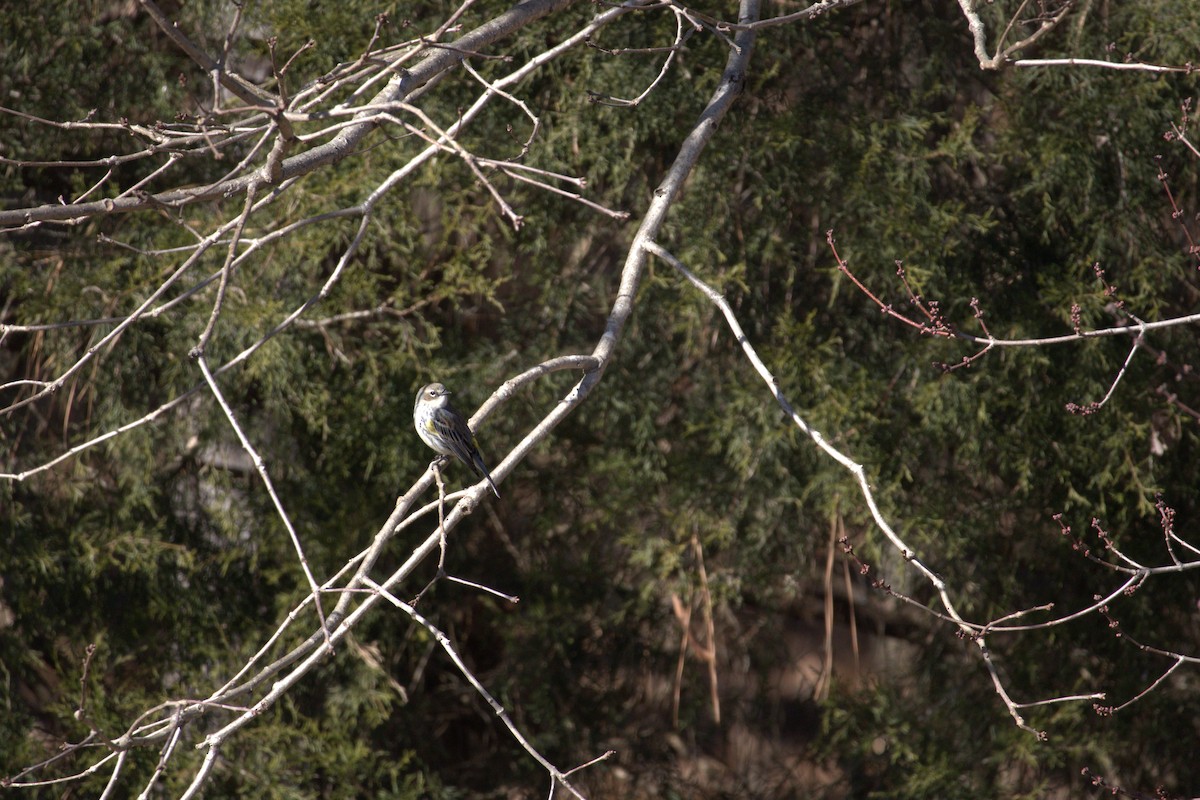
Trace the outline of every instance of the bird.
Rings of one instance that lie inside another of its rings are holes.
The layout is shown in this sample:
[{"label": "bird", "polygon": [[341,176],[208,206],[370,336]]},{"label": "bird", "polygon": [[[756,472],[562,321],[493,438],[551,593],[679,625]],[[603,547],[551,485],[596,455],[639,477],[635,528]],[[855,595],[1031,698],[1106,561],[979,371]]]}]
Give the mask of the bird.
[{"label": "bird", "polygon": [[501,497],[479,451],[473,434],[465,418],[450,404],[449,397],[452,393],[442,383],[436,382],[423,386],[417,394],[414,410],[414,426],[423,442],[442,456],[454,456],[465,465],[479,478],[485,479],[496,497]]}]

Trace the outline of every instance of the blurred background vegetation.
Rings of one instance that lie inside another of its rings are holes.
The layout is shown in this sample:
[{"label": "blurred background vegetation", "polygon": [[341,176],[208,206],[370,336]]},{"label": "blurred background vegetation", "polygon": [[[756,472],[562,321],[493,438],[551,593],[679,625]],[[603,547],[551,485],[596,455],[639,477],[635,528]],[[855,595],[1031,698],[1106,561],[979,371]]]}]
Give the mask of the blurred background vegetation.
[{"label": "blurred background vegetation", "polygon": [[[1086,327],[1117,323],[1096,262],[1128,311],[1150,321],[1195,311],[1200,281],[1184,232],[1198,212],[1196,159],[1163,135],[1191,109],[1196,77],[1062,68],[981,73],[955,2],[871,2],[760,35],[744,93],[691,178],[660,240],[731,301],[751,339],[805,417],[867,468],[886,514],[951,587],[962,611],[976,621],[1051,601],[1059,612],[1085,607],[1118,583],[1070,548],[1052,514],[1085,536],[1094,517],[1132,558],[1164,560],[1157,496],[1177,511],[1177,531],[1198,539],[1196,327],[1155,331],[1104,409],[1086,417],[1065,410],[1103,398],[1129,349],[1127,338],[992,352],[966,369],[941,370],[975,350],[889,321],[839,273],[824,236],[831,229],[855,273],[901,311],[908,307],[894,262],[952,324],[976,333],[973,296],[996,337],[1022,338],[1070,333],[1073,303]],[[616,748],[615,759],[578,776],[593,797],[1090,797],[1084,766],[1138,791],[1200,792],[1196,672],[1186,667],[1136,705],[1107,718],[1082,702],[1030,710],[1044,743],[1013,726],[970,642],[869,585],[873,577],[934,604],[872,526],[851,478],[787,424],[708,302],[659,262],[642,286],[631,326],[599,390],[453,536],[447,568],[521,597],[517,605],[444,583],[422,605],[539,748],[563,768]],[[370,318],[290,329],[221,381],[274,477],[319,579],[362,549],[430,458],[410,427],[415,389],[441,379],[471,411],[508,377],[549,356],[591,350],[608,312],[633,225],[497,177],[526,224],[515,233],[462,163],[443,158],[385,200],[353,265],[309,320],[386,305]],[[307,589],[286,534],[216,405],[204,399],[25,481],[0,483],[0,775],[11,775],[95,727],[111,737],[165,698],[205,696],[254,652]],[[208,794],[233,797],[538,797],[546,779],[424,633],[399,614],[371,617],[334,658],[225,749]],[[699,32],[643,106],[625,109],[589,102],[589,93],[634,97],[656,76],[662,57],[582,49],[540,70],[518,92],[544,123],[527,163],[587,177],[589,199],[639,215],[722,72],[726,44]],[[0,18],[0,104],[48,119],[171,120],[208,94],[207,79],[130,3],[53,4]],[[0,239],[1,321],[26,324],[127,314],[176,264],[151,252],[191,241],[169,214],[147,213],[31,230]],[[147,412],[201,380],[188,354],[209,316],[211,289],[169,315],[141,323],[54,397],[0,419],[4,471],[24,470]],[[1094,615],[1062,628],[991,639],[993,655],[1016,700],[1104,690],[1114,706],[1144,690],[1171,662],[1137,650]],[[403,41],[445,19],[452,5],[270,1],[250,4],[233,68],[262,71],[269,35],[283,54],[316,42],[292,67],[297,86],[360,54],[385,11],[384,43]],[[354,230],[346,220],[307,228],[241,269],[209,353],[216,364],[234,355],[319,289]],[[1200,19],[1187,1],[1087,2],[1034,53],[1183,64],[1200,53]],[[1136,640],[1196,655],[1198,578],[1188,573],[1153,580],[1111,610]],[[355,202],[423,144],[384,132],[351,158],[309,176],[288,197],[290,219]],[[96,158],[131,148],[125,133],[85,136],[0,115],[0,154],[28,161]],[[0,380],[54,376],[108,330],[94,326],[6,336],[0,348]],[[2,166],[0,192],[5,208],[57,201],[96,182],[99,170]],[[518,396],[479,432],[484,451],[496,462],[570,385],[559,375]],[[714,717],[707,666],[691,652],[676,684],[681,634],[672,599],[700,620],[701,565],[714,607],[721,719]],[[479,154],[514,157],[530,126],[518,109],[498,105],[462,139]],[[596,10],[582,3],[532,26],[501,46],[519,62],[579,28]],[[164,7],[209,51],[219,52],[231,7],[216,1]],[[669,43],[674,18],[646,12],[600,33],[607,50]],[[428,113],[450,122],[478,86],[449,80],[421,100]],[[825,598],[835,606],[833,671],[822,679]],[[830,537],[840,524],[873,574],[861,577]],[[230,164],[185,163],[183,184],[217,178]],[[236,207],[218,204],[182,215],[201,230]],[[90,721],[74,719],[87,647]],[[468,28],[504,7],[488,0],[466,14]],[[1176,220],[1157,175],[1163,169],[1184,216]],[[163,791],[174,796],[191,776],[177,767]],[[393,541],[396,564],[424,532]],[[149,168],[134,163],[117,174],[129,186]],[[993,27],[1019,3],[989,5]],[[148,776],[158,752],[130,756]],[[188,286],[221,267],[214,255]]]}]

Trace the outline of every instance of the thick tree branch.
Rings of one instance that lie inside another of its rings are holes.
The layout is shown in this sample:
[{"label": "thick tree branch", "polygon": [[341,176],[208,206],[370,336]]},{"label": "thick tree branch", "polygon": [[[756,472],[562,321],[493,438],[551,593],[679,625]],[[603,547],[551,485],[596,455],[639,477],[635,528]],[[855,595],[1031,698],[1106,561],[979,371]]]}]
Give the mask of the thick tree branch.
[{"label": "thick tree branch", "polygon": [[[536,20],[567,7],[578,0],[526,0],[454,41],[454,48],[433,48],[420,62],[390,79],[386,87],[370,100],[370,105],[377,106],[403,101],[413,92],[458,64],[465,52],[481,51]],[[250,184],[265,180],[265,176],[253,174],[194,188],[174,190],[146,196],[128,197],[74,204],[50,205],[0,211],[0,227],[20,226],[43,222],[75,223],[84,219],[115,213],[126,213],[157,207],[176,208],[205,201],[226,199],[246,191]],[[271,179],[277,182],[305,175],[320,167],[335,163],[351,155],[363,140],[377,126],[375,111],[362,111],[330,141],[285,159]]]}]

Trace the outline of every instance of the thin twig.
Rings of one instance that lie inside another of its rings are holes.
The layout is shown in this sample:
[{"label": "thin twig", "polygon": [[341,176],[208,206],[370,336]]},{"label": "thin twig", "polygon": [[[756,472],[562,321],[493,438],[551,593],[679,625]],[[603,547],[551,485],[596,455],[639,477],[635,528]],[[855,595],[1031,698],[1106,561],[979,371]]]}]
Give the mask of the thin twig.
[{"label": "thin twig", "polygon": [[199,353],[196,360],[213,396],[217,401],[244,449],[250,457],[261,480],[288,534],[310,588],[321,629],[325,635],[327,646],[331,652],[333,647],[320,598],[321,591],[313,575],[298,535],[270,477],[264,461],[242,429],[233,410],[219,388],[213,375],[208,366],[206,355]]},{"label": "thin twig", "polygon": [[437,641],[463,676],[480,696],[486,701],[500,719],[514,739],[549,773],[556,782],[580,800],[587,800],[569,781],[567,775],[552,764],[531,744],[512,720],[505,709],[483,685],[467,666],[448,637],[413,607],[397,598],[380,585],[368,578],[364,581],[367,586],[383,595],[390,603],[401,610],[428,631]]},{"label": "thin twig", "polygon": [[816,446],[840,464],[854,476],[862,496],[876,525],[906,562],[919,572],[935,590],[940,603],[954,623],[977,646],[995,689],[1017,726],[1044,740],[1046,734],[1030,726],[1019,712],[1020,705],[1012,699],[1002,681],[986,644],[986,637],[978,633],[976,627],[961,617],[943,579],[929,568],[902,539],[880,510],[863,466],[829,443],[821,433],[807,423],[795,410],[783,392],[779,383],[760,358],[742,329],[732,308],[722,295],[691,272],[672,254],[656,242],[644,241],[641,247],[668,263],[720,309],[731,331],[750,362],[770,389],[776,401],[793,424],[810,438]]}]

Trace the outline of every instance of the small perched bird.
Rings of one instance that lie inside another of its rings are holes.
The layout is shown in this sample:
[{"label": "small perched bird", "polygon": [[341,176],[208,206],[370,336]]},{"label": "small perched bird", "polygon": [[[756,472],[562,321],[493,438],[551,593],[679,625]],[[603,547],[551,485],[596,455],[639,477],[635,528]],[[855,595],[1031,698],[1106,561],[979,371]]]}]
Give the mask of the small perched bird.
[{"label": "small perched bird", "polygon": [[443,456],[454,456],[471,470],[477,477],[486,479],[490,487],[498,498],[499,494],[476,444],[475,440],[466,420],[449,402],[450,391],[441,383],[432,383],[423,387],[418,393],[414,409],[414,425],[421,439],[431,448]]}]

